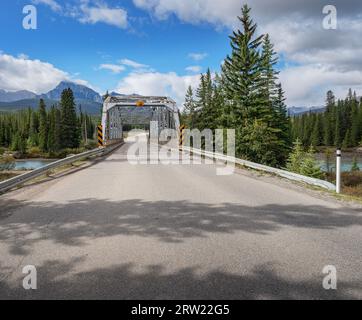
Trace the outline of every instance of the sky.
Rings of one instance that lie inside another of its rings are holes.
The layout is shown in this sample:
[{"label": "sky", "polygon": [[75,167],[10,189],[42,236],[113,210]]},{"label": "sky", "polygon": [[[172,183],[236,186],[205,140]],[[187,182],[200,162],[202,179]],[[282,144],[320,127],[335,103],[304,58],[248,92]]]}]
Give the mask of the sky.
[{"label": "sky", "polygon": [[[262,34],[269,33],[279,57],[280,81],[285,89],[288,106],[323,106],[327,90],[333,90],[338,97],[343,98],[350,87],[362,96],[362,2],[358,0],[267,0],[222,0],[54,0],[2,0],[0,4],[0,88],[8,91],[27,90],[40,94],[52,90],[61,80],[68,80],[89,86],[102,94],[107,90],[127,94],[136,93],[146,95],[169,95],[181,104],[188,86],[197,87],[200,74],[210,68],[212,72],[218,72],[224,59],[231,51],[229,37],[233,29],[239,27],[237,17],[243,4],[247,2],[252,9],[252,17],[258,24],[258,32]],[[324,5],[334,5],[337,10],[337,29],[324,29],[323,25],[326,15],[323,11]],[[37,28],[28,30],[23,27],[23,19],[28,15],[22,11],[27,4],[36,7]]]}]

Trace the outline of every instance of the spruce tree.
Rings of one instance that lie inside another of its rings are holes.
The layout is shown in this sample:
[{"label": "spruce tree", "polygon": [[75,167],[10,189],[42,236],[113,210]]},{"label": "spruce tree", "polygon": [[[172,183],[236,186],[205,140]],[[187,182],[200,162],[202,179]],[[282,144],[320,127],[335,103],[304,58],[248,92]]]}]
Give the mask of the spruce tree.
[{"label": "spruce tree", "polygon": [[195,128],[196,116],[196,103],[194,97],[193,90],[191,86],[189,86],[187,90],[185,99],[184,108],[185,113],[187,120],[187,124],[190,129],[194,129]]},{"label": "spruce tree", "polygon": [[353,159],[351,170],[352,172],[356,172],[361,170],[360,169],[358,165],[357,157],[355,156]]},{"label": "spruce tree", "polygon": [[69,88],[63,91],[61,95],[61,100],[60,104],[61,110],[61,143],[63,148],[78,148],[80,143],[80,132],[79,123],[77,119],[74,98],[72,90]]},{"label": "spruce tree", "polygon": [[327,94],[326,103],[326,111],[324,115],[324,145],[329,146],[333,145],[334,139],[335,121],[334,116],[335,118],[335,97],[333,92],[328,90]]},{"label": "spruce tree", "polygon": [[334,141],[334,145],[337,147],[341,147],[342,141],[341,134],[340,117],[340,113],[338,109],[336,112],[336,121],[335,130]]},{"label": "spruce tree", "polygon": [[303,148],[301,141],[298,139],[292,144],[294,145],[292,151],[289,156],[287,163],[287,170],[291,172],[299,173],[301,169],[303,159],[305,154]]},{"label": "spruce tree", "polygon": [[311,145],[314,147],[320,146],[322,142],[321,140],[322,136],[322,119],[321,115],[317,114],[315,117],[315,119],[312,133],[311,140]]},{"label": "spruce tree", "polygon": [[40,99],[39,108],[39,146],[42,152],[47,152],[48,148],[48,120],[47,116],[46,107],[43,99]]},{"label": "spruce tree", "polygon": [[226,98],[232,102],[236,135],[236,151],[238,156],[243,156],[253,160],[252,155],[252,147],[253,141],[248,139],[256,120],[261,120],[267,115],[271,113],[268,110],[268,102],[262,92],[262,74],[263,66],[260,51],[263,38],[263,35],[257,36],[257,26],[250,17],[250,8],[245,4],[242,9],[242,14],[239,18],[242,25],[242,30],[234,31],[230,37],[231,41],[232,53],[225,60],[223,67],[223,79],[225,87]]},{"label": "spruce tree", "polygon": [[359,116],[358,103],[356,99],[354,98],[352,102],[351,117],[351,132],[350,143],[352,147],[354,147],[358,146],[360,139],[359,141],[360,135],[360,121]]},{"label": "spruce tree", "polygon": [[312,145],[307,152],[305,154],[303,158],[300,170],[300,174],[310,177],[319,179],[323,178],[324,175],[319,165],[318,165],[314,155],[316,153]]},{"label": "spruce tree", "polygon": [[49,130],[48,143],[48,147],[49,151],[54,152],[56,152],[60,150],[60,114],[59,109],[54,106],[53,106],[50,111],[49,116]]},{"label": "spruce tree", "polygon": [[347,129],[345,137],[342,144],[342,147],[346,149],[347,148],[352,147],[351,138],[351,130],[349,129]]},{"label": "spruce tree", "polygon": [[274,118],[275,116],[275,125],[278,130],[276,134],[278,141],[278,147],[276,151],[276,155],[277,161],[279,166],[284,166],[290,152],[292,142],[291,137],[291,123],[290,119],[288,115],[287,108],[285,101],[284,92],[280,83],[277,86],[277,97],[275,103],[274,109],[275,113]]}]

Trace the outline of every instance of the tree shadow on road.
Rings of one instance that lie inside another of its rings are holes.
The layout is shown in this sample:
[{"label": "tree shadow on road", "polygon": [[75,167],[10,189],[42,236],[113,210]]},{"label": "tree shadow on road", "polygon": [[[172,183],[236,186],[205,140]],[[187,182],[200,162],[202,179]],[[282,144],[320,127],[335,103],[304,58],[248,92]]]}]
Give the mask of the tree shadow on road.
[{"label": "tree shadow on road", "polygon": [[274,204],[252,207],[238,204],[226,203],[218,205],[214,205],[184,201],[146,201],[138,200],[114,201],[91,199],[85,199],[62,204],[51,202],[26,202],[11,200],[2,200],[0,212],[0,241],[7,243],[12,249],[14,254],[24,254],[26,250],[39,241],[47,239],[69,246],[81,246],[85,240],[120,235],[150,237],[163,242],[174,243],[181,243],[190,238],[206,238],[211,234],[232,234],[240,231],[253,234],[266,235],[287,227],[330,230],[362,225],[362,214],[359,209],[344,208],[336,209],[319,206],[287,205],[278,205]]},{"label": "tree shadow on road", "polygon": [[[12,256],[22,257],[30,253],[41,241],[46,240],[70,247],[84,247],[93,240],[120,235],[144,237],[169,244],[181,244],[189,239],[205,238],[217,234],[232,234],[242,232],[261,236],[268,235],[288,227],[321,230],[339,230],[362,225],[362,214],[359,209],[345,208],[334,209],[321,206],[286,205],[277,205],[273,204],[253,207],[229,203],[214,205],[184,201],[145,201],[139,200],[115,201],[91,199],[83,199],[62,204],[53,202],[27,202],[12,200],[2,200],[0,212],[0,241]],[[284,278],[274,272],[270,266],[260,265],[247,274],[231,274],[221,270],[217,270],[201,275],[197,267],[182,269],[171,273],[165,270],[163,265],[152,265],[141,272],[132,264],[114,265],[108,268],[89,270],[78,272],[77,266],[83,263],[82,257],[76,257],[71,261],[66,262],[57,260],[47,261],[38,267],[39,281],[39,290],[30,292],[14,287],[9,281],[0,281],[0,298],[51,299],[83,298],[138,299],[270,299],[320,298],[331,299],[354,298],[357,291],[360,296],[362,290],[354,284],[339,282],[339,288],[344,288],[336,291],[326,291],[322,288],[320,276],[308,281],[298,281]],[[0,260],[0,273],[9,273],[5,264]]]},{"label": "tree shadow on road", "polygon": [[130,263],[106,268],[96,269],[84,272],[73,272],[82,259],[74,259],[68,263],[57,260],[47,261],[41,266],[37,268],[38,278],[38,289],[27,291],[22,288],[20,278],[15,285],[10,285],[6,282],[0,282],[0,299],[114,299],[127,300],[131,299],[140,300],[161,300],[186,299],[195,300],[199,299],[222,300],[281,299],[354,299],[355,295],[362,288],[350,283],[339,282],[339,287],[344,290],[324,290],[322,286],[322,279],[317,277],[309,281],[298,281],[285,279],[277,275],[269,266],[259,265],[251,272],[242,276],[216,270],[200,276],[197,267],[181,269],[175,272],[167,273],[161,265],[149,265],[141,272],[133,270],[136,266]]}]

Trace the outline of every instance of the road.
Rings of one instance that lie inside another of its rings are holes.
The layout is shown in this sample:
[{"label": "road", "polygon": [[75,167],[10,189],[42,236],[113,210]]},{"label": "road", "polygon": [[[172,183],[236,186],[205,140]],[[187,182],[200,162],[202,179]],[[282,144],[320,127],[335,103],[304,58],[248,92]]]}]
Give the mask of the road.
[{"label": "road", "polygon": [[[216,176],[216,164],[190,165],[132,165],[127,162],[125,156],[129,143],[107,158],[68,175],[16,191],[0,197],[0,299],[263,299],[362,299],[362,207],[355,205],[345,204],[277,178],[258,176],[247,171],[239,170],[231,176]],[[24,290],[22,286],[22,267],[33,264],[37,269],[38,290]],[[325,290],[322,285],[324,275],[322,271],[327,264],[337,267],[338,290]]]}]

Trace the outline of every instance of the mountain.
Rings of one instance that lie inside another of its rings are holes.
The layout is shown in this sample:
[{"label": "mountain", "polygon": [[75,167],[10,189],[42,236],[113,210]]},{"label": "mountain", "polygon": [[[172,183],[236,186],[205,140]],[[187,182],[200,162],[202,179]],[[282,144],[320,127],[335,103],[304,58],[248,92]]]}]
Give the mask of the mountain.
[{"label": "mountain", "polygon": [[[16,111],[25,109],[30,108],[35,109],[39,107],[39,98],[34,98],[32,99],[24,99],[16,101],[8,102],[0,102],[0,110],[3,111]],[[49,107],[58,103],[58,101],[51,100],[47,99],[44,99],[47,106]]]},{"label": "mountain", "polygon": [[293,106],[293,107],[288,108],[288,113],[290,116],[301,115],[311,112],[314,113],[321,113],[325,111],[325,107],[323,106],[304,107],[297,107]]},{"label": "mountain", "polygon": [[12,102],[20,100],[37,98],[36,97],[36,94],[32,92],[26,90],[16,91],[8,91],[0,89],[0,102]]},{"label": "mountain", "polygon": [[[0,102],[0,111],[16,111],[23,110],[28,108],[37,109],[39,106],[39,97],[34,99],[27,99],[11,102]],[[87,112],[88,114],[97,115],[101,113],[102,104],[97,102],[90,101],[84,100],[76,100],[76,107],[78,112],[80,105],[83,112]],[[52,100],[46,98],[44,100],[47,107],[49,108],[53,105],[58,105],[60,101]]]},{"label": "mountain", "polygon": [[120,94],[114,91],[109,94],[111,96],[126,96],[124,94]]},{"label": "mountain", "polygon": [[[63,81],[57,87],[45,94],[37,95],[28,91],[18,91],[16,96],[14,91],[11,96],[7,95],[10,93],[0,89],[0,111],[16,111],[28,108],[38,108],[40,98],[44,99],[47,106],[48,107],[59,104],[62,91],[68,88],[72,89],[75,99],[76,106],[78,111],[81,105],[82,111],[91,114],[99,114],[102,107],[102,98],[97,92],[83,85],[76,84],[71,82]],[[1,97],[4,97],[2,101]]]},{"label": "mountain", "polygon": [[102,103],[103,102],[101,97],[100,94],[93,90],[83,85],[80,85],[72,82],[66,81],[61,81],[57,87],[45,94],[41,95],[41,97],[46,98],[52,100],[60,100],[61,98],[61,94],[63,90],[70,88],[73,92],[75,100],[80,101],[80,100],[98,103]]}]

